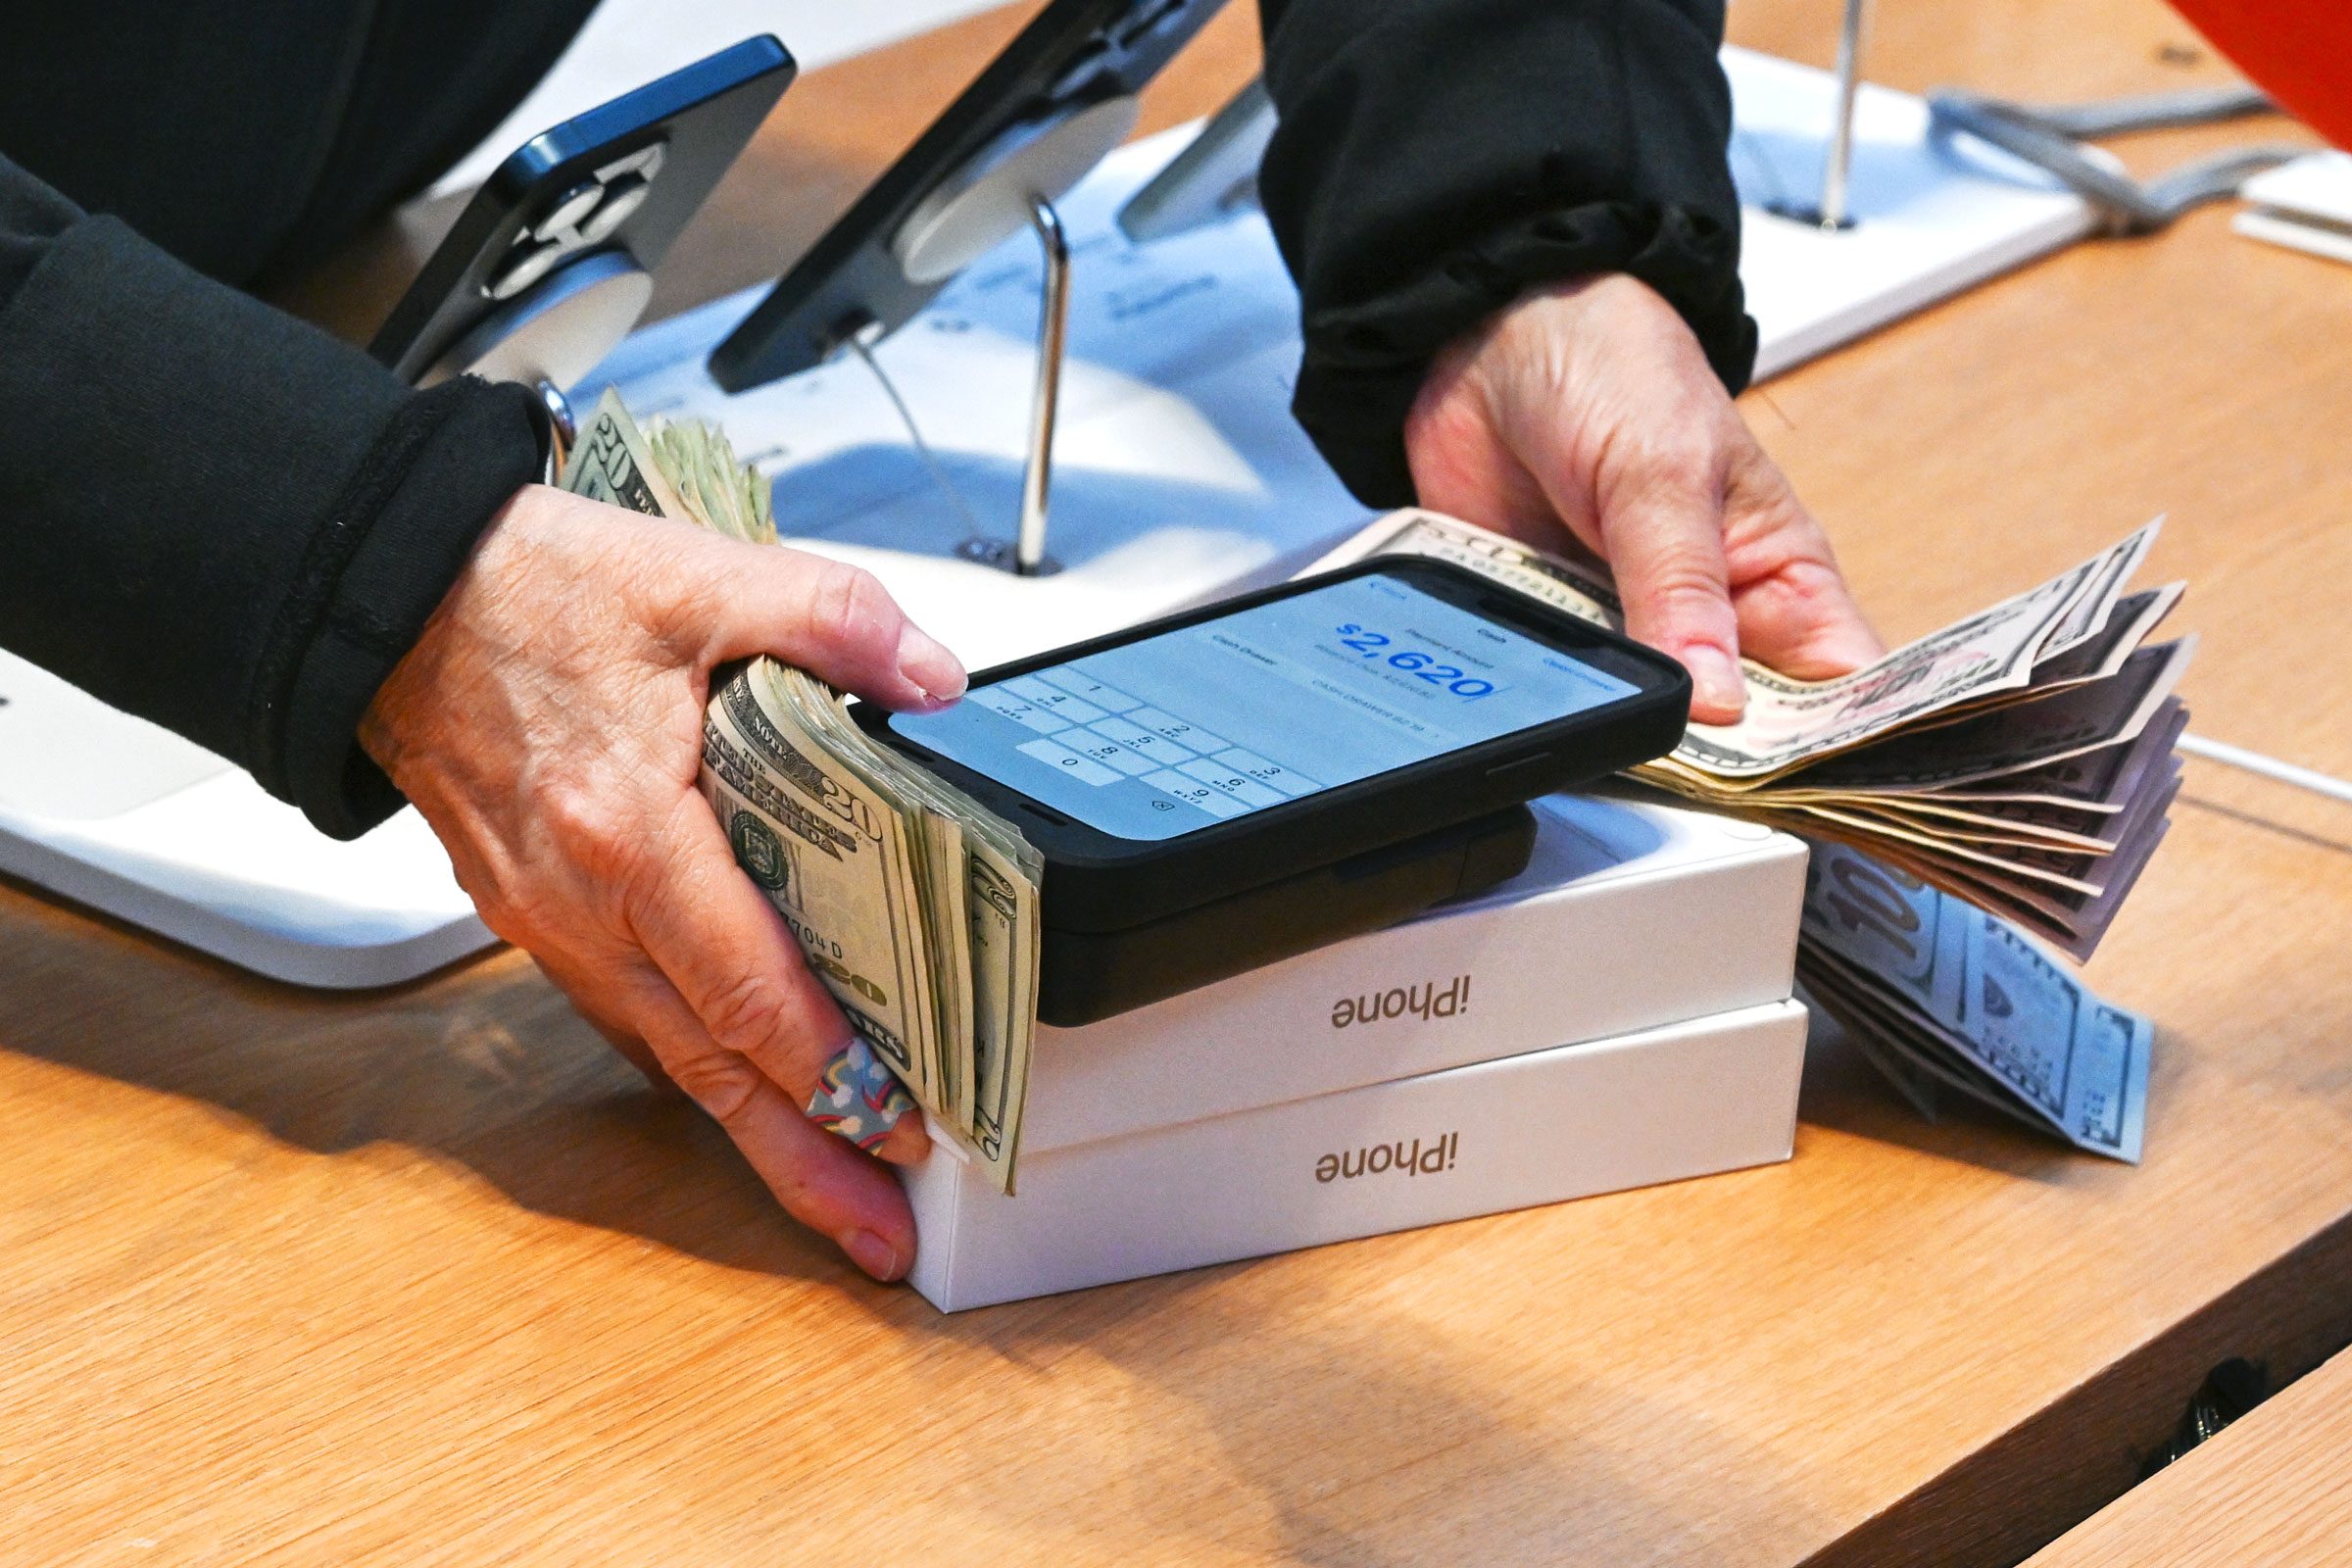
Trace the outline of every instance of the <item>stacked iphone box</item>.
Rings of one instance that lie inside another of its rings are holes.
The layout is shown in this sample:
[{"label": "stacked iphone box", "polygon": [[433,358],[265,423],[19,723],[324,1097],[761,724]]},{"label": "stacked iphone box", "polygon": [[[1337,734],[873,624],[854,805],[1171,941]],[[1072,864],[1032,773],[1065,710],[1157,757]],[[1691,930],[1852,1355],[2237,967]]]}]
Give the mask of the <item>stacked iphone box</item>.
[{"label": "stacked iphone box", "polygon": [[1807,1015],[1790,997],[1806,851],[1773,830],[1628,796],[1605,794],[1538,801],[1539,838],[1527,871],[1500,887],[1391,929],[1368,934],[1079,1029],[1040,1028],[1033,1060],[1016,1197],[1004,1198],[944,1139],[906,1181],[921,1238],[912,1285],[949,1311],[1786,1159],[1791,1150]]}]

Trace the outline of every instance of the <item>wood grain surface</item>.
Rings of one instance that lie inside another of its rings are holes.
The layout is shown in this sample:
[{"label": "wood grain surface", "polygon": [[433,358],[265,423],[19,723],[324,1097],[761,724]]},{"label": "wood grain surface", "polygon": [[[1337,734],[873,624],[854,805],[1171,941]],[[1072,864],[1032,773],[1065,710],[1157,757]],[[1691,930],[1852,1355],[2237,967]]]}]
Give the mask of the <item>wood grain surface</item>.
[{"label": "wood grain surface", "polygon": [[[2096,985],[2160,1022],[2144,1166],[2119,1167],[1964,1114],[1928,1126],[1818,1033],[1791,1164],[946,1318],[907,1292],[867,1285],[779,1214],[712,1128],[645,1091],[516,954],[365,998],[318,997],[260,982],[24,892],[0,891],[0,1559],[18,1563],[2012,1563],[2121,1493],[2214,1360],[2243,1353],[2291,1376],[2352,1340],[2352,814],[2193,762],[2171,839],[2091,972]],[[2206,638],[2186,689],[2203,733],[2352,772],[2352,270],[2252,245],[2209,212],[2155,239],[2081,246],[1773,383],[1744,408],[1833,532],[1888,633],[1910,635],[2047,574],[2161,510],[2173,515],[2150,571],[2194,582],[2180,621]],[[769,274],[860,187],[1027,12],[1018,7],[812,76],[790,94],[663,285],[674,306]],[[1908,0],[1881,6],[1874,74],[1910,89],[1949,81],[2031,96],[2106,93],[2216,78],[2221,69],[2155,0]],[[294,303],[364,335],[441,216],[423,210],[371,238]],[[1214,106],[1252,69],[1250,18],[1237,11],[1152,96],[1154,124]],[[1740,0],[1735,39],[1824,62],[1836,20],[1829,0]],[[2246,132],[2144,137],[2135,165]]]},{"label": "wood grain surface", "polygon": [[2344,1484],[2352,1472],[2352,1352],[2334,1358],[2029,1559],[2026,1568],[2331,1568],[2352,1560],[2352,1494]]}]

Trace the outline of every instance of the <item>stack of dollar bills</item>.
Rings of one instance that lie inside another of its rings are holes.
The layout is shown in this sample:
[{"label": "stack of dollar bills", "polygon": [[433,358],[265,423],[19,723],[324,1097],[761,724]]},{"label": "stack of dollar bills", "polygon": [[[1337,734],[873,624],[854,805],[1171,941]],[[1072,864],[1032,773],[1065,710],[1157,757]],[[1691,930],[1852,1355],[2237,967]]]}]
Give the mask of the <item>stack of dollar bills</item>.
[{"label": "stack of dollar bills", "polygon": [[[874,744],[846,713],[842,697],[803,671],[760,658],[718,680],[707,712],[701,783],[744,869],[762,889],[857,1029],[932,1116],[979,1159],[1002,1190],[1011,1192],[1037,1008],[1042,858],[1008,822],[888,749]],[[576,439],[562,479],[570,492],[650,514],[686,519],[749,543],[776,543],[766,481],[738,462],[722,434],[697,421],[639,426],[610,390]]]},{"label": "stack of dollar bills", "polygon": [[[2048,582],[1904,646],[1852,674],[1807,683],[1747,663],[1747,710],[1735,725],[1691,724],[1676,751],[1632,775],[1707,808],[1784,828],[1815,842],[1797,966],[1809,993],[1914,1103],[1933,1116],[1938,1091],[1956,1092],[2098,1152],[2136,1161],[2152,1031],[2145,1019],[2101,1002],[2030,932],[2077,957],[2088,957],[2163,836],[2180,766],[2174,749],[2187,716],[2175,693],[2195,641],[2145,642],[2181,596],[2182,584],[2126,593],[2159,527],[2153,522]],[[1386,553],[1425,555],[1455,562],[1587,619],[1623,629],[1619,599],[1598,570],[1438,514],[1409,510],[1382,517],[1308,568],[1316,571]]]}]

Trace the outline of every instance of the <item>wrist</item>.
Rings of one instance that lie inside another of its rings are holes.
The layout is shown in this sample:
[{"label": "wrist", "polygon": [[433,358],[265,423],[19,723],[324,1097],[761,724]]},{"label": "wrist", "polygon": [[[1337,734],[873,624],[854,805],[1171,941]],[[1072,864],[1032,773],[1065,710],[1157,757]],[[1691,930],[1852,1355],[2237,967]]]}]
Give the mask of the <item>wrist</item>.
[{"label": "wrist", "polygon": [[405,653],[396,661],[361,715],[356,740],[366,756],[397,783],[405,760],[414,755],[434,724],[436,693],[446,679],[449,647],[460,624],[470,618],[471,602],[499,577],[503,564],[517,551],[527,553],[529,538],[564,494],[535,482],[520,485],[494,511],[475,537],[462,566]]}]

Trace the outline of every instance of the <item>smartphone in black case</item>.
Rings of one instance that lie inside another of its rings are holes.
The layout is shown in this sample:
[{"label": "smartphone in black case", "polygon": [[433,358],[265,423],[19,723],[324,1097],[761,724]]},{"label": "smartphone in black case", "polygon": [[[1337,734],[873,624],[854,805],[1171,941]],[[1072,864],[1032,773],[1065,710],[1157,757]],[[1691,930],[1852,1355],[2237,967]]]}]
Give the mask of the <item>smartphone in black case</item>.
[{"label": "smartphone in black case", "polygon": [[1052,0],[833,227],[827,231],[710,357],[708,367],[718,386],[737,393],[815,366],[855,335],[895,330],[920,311],[954,275],[911,278],[892,245],[903,227],[945,183],[1074,114],[1137,93],[1214,16],[1224,0]]},{"label": "smartphone in black case", "polygon": [[403,378],[420,384],[439,377],[468,339],[551,285],[604,271],[651,272],[743,150],[796,74],[792,57],[775,38],[761,35],[731,46],[538,134],[498,165],[378,331],[369,352]]},{"label": "smartphone in black case", "polygon": [[863,727],[1015,823],[1044,856],[1045,1021],[1085,1021],[1397,919],[1515,874],[1533,843],[1524,802],[1663,756],[1683,736],[1690,681],[1675,660],[1445,562],[1393,557],[1265,590],[980,673],[962,702],[937,714],[890,714],[863,704],[853,710]]}]

